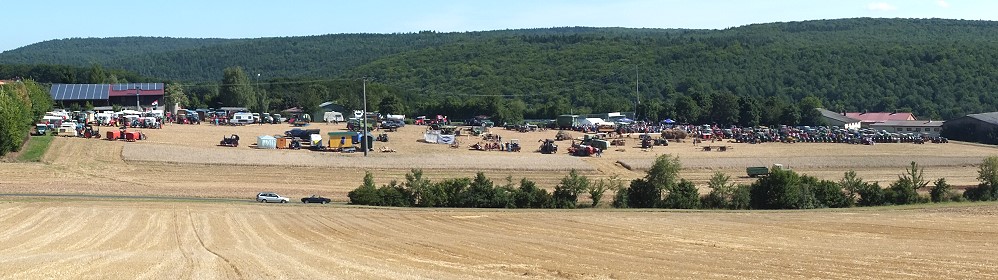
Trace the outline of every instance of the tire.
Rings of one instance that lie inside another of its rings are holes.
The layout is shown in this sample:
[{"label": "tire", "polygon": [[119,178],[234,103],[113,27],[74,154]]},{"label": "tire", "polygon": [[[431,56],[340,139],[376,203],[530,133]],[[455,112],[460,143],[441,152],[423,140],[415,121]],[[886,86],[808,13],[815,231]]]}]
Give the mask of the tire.
[{"label": "tire", "polygon": [[282,200],[281,203],[286,203],[289,201],[287,200]]},{"label": "tire", "polygon": [[263,203],[265,202],[265,200],[259,199],[258,198],[258,202]]}]

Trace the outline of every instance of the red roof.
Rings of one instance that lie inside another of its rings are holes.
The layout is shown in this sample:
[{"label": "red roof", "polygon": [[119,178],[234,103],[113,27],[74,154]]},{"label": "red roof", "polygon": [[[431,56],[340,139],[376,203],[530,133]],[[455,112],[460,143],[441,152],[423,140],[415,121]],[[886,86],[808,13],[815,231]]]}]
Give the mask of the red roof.
[{"label": "red roof", "polygon": [[857,119],[863,122],[878,122],[891,121],[912,120],[916,120],[912,113],[904,113],[901,112],[897,113],[846,113],[845,116],[852,118]]}]

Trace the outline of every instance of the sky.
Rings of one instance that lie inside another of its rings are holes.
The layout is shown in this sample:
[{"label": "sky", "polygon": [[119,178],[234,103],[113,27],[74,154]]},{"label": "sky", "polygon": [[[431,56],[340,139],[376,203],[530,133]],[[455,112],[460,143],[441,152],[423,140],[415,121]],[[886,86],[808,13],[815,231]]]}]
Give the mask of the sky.
[{"label": "sky", "polygon": [[48,40],[69,38],[143,36],[203,38],[243,38],[276,37],[346,33],[403,33],[427,30],[451,32],[575,26],[604,27],[719,29],[757,23],[864,17],[895,18],[943,18],[977,20],[998,20],[998,1],[992,0],[615,0],[410,0],[403,1],[379,0],[296,0],[274,1],[246,0],[172,0],[168,1],[102,0],[0,0],[0,18],[4,27],[0,33],[0,52]]}]

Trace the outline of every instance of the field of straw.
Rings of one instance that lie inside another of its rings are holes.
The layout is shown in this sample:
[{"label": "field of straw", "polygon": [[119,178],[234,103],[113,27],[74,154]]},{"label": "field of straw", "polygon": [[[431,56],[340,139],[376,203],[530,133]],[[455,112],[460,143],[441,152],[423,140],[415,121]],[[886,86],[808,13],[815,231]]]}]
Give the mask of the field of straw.
[{"label": "field of straw", "polygon": [[[744,166],[782,163],[804,173],[835,181],[851,168],[868,181],[892,182],[913,159],[926,167],[926,178],[946,177],[951,184],[976,185],[976,162],[998,151],[990,146],[966,144],[896,144],[868,146],[837,144],[726,144],[735,148],[726,152],[704,152],[686,142],[642,151],[632,139],[599,157],[577,158],[565,154],[545,155],[533,152],[539,139],[554,137],[555,131],[524,133],[496,130],[505,139],[518,139],[525,147],[520,153],[470,151],[465,147],[478,140],[463,136],[461,149],[419,142],[423,127],[410,126],[390,134],[392,141],[375,145],[396,149],[397,153],[348,154],[279,150],[258,150],[248,147],[258,135],[279,134],[290,127],[279,125],[232,127],[170,125],[160,130],[145,130],[150,140],[131,143],[77,138],[56,138],[40,163],[0,163],[0,252],[0,269],[8,279],[94,278],[113,279],[327,278],[332,279],[635,279],[686,278],[993,279],[998,277],[998,264],[992,259],[998,229],[992,222],[998,214],[998,204],[929,205],[924,208],[885,208],[797,211],[642,211],[599,209],[567,210],[409,209],[354,207],[342,205],[262,204],[251,202],[258,191],[274,191],[296,200],[315,193],[343,203],[347,192],[359,185],[366,171],[373,173],[377,184],[403,179],[410,168],[423,168],[429,180],[471,176],[481,170],[498,184],[527,177],[549,190],[572,168],[593,179],[615,176],[627,180],[640,177],[658,154],[678,155],[686,168],[679,175],[702,185],[714,171],[730,174],[735,182],[748,183],[755,179],[744,177]],[[239,133],[244,142],[237,148],[215,146],[223,136]],[[342,127],[320,124],[312,126],[327,132]],[[190,200],[186,198],[222,198],[226,201]],[[144,196],[112,199],[100,196]],[[571,141],[562,141],[562,152]]]},{"label": "field of straw", "polygon": [[109,279],[249,279],[272,278],[375,279],[584,279],[739,278],[793,279],[808,278],[837,279],[996,279],[998,266],[993,257],[998,229],[992,222],[998,212],[996,205],[919,209],[853,209],[842,211],[649,212],[576,210],[572,211],[450,210],[422,209],[376,209],[297,204],[207,203],[155,201],[15,201],[0,203],[0,268],[8,279],[94,278]]}]

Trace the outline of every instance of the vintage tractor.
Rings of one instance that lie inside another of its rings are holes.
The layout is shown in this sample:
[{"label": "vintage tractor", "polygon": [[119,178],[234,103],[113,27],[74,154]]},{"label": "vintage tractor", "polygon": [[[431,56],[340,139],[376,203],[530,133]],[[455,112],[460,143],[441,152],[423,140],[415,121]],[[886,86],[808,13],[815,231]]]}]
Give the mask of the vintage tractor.
[{"label": "vintage tractor", "polygon": [[80,135],[84,138],[95,138],[99,139],[101,137],[99,129],[94,127],[93,125],[88,124],[82,129],[82,133]]},{"label": "vintage tractor", "polygon": [[235,134],[230,135],[232,136],[227,137],[223,137],[223,139],[221,140],[219,145],[222,146],[234,147],[238,147],[239,143],[239,136]]},{"label": "vintage tractor", "polygon": [[545,139],[539,149],[539,151],[543,154],[556,154],[558,149],[558,147],[552,139]]}]

